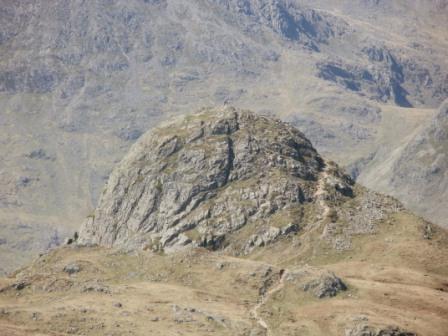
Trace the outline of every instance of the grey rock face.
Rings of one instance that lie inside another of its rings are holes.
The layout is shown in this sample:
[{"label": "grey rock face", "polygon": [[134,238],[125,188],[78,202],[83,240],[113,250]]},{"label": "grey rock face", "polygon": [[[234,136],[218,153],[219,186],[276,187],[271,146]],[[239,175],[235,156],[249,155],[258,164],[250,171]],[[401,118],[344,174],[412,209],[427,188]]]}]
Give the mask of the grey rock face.
[{"label": "grey rock face", "polygon": [[[147,133],[134,145],[129,153],[112,173],[95,212],[83,225],[79,239],[80,243],[97,243],[101,245],[134,248],[149,246],[169,250],[193,245],[216,249],[240,242],[247,253],[256,247],[270,243],[280,236],[298,232],[300,216],[289,216],[307,202],[312,202],[318,176],[324,166],[323,161],[311,144],[298,130],[286,123],[228,107],[219,109],[207,110],[169,122]],[[249,238],[226,239],[234,232],[241,231],[243,227],[251,227]],[[344,176],[334,176],[344,193],[350,188]]]}]

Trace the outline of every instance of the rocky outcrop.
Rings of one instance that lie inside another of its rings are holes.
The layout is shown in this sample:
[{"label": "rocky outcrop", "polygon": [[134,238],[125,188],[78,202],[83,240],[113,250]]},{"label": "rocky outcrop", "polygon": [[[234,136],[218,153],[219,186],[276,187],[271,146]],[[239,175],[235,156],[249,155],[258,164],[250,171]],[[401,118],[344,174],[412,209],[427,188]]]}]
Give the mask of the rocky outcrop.
[{"label": "rocky outcrop", "polygon": [[338,277],[334,274],[330,272],[325,272],[327,273],[322,274],[316,279],[309,282],[303,287],[304,291],[308,291],[312,293],[316,297],[320,299],[327,297],[332,297],[336,296],[339,292],[347,290],[347,287],[343,281]]},{"label": "rocky outcrop", "polygon": [[[205,109],[195,114],[166,123],[144,135],[133,147],[129,153],[112,173],[96,210],[86,221],[80,233],[79,242],[129,248],[145,248],[174,250],[188,246],[202,246],[210,249],[235,248],[244,253],[250,253],[254,248],[271,243],[283,236],[296,233],[305,224],[301,222],[303,204],[316,202],[315,194],[319,178],[325,166],[324,162],[306,138],[298,130],[286,123],[229,107],[218,109]],[[332,174],[336,196],[342,198],[352,196],[350,180],[336,168]]]},{"label": "rocky outcrop", "polygon": [[306,292],[319,299],[330,298],[335,296],[344,291],[349,289],[343,280],[332,272],[326,269],[318,267],[312,267],[307,265],[303,267],[289,271],[286,277],[286,281],[295,285],[293,286],[301,291]]}]

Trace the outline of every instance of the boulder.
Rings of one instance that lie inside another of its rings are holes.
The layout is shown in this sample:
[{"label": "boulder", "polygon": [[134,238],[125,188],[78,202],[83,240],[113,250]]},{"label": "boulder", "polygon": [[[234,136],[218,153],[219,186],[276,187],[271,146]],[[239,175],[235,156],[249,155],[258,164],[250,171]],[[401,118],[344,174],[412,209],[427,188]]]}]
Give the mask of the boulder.
[{"label": "boulder", "polygon": [[314,296],[320,299],[328,297],[332,297],[336,296],[339,292],[347,290],[347,287],[342,280],[333,273],[327,272],[318,277],[318,278],[311,281],[304,285],[303,289],[306,291],[310,291]]}]

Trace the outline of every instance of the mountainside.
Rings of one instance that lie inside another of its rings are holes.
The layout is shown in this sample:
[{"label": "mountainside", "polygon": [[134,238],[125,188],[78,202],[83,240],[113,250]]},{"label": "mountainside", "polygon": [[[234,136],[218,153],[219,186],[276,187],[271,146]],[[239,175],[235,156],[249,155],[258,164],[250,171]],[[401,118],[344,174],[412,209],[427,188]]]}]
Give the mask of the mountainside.
[{"label": "mountainside", "polygon": [[[448,42],[446,17],[448,13],[446,1],[372,1],[202,0],[185,2],[180,0],[84,1],[19,1],[3,0],[0,10],[0,153],[0,248],[1,255],[0,270],[9,271],[37,252],[60,243],[96,206],[101,188],[114,165],[145,130],[173,115],[183,114],[203,106],[229,104],[276,116],[292,122],[304,132],[321,152],[343,165],[358,164],[359,170],[367,167],[373,154],[383,145],[383,134],[391,117],[404,133],[412,132],[420,124],[412,118],[416,110],[431,111],[447,97]],[[427,121],[433,114],[429,112],[418,114],[419,120]],[[396,145],[398,136],[389,136],[391,146]]]},{"label": "mountainside", "polygon": [[440,108],[430,123],[424,124],[421,130],[414,134],[410,140],[403,145],[388,153],[378,153],[378,158],[374,158],[372,166],[365,170],[359,177],[360,182],[376,190],[382,190],[402,200],[409,207],[417,210],[427,218],[434,218],[443,224],[448,216],[448,211],[445,200],[448,196],[448,158],[448,100]]},{"label": "mountainside", "polygon": [[42,254],[29,265],[0,280],[0,330],[14,336],[37,335],[148,335],[235,335],[248,336],[289,335],[406,336],[425,335],[444,336],[448,327],[448,231],[410,214],[395,199],[370,191],[354,182],[334,163],[323,160],[302,133],[289,124],[245,110],[226,107],[207,109],[163,123],[142,136],[112,172],[97,208],[71,243]]}]

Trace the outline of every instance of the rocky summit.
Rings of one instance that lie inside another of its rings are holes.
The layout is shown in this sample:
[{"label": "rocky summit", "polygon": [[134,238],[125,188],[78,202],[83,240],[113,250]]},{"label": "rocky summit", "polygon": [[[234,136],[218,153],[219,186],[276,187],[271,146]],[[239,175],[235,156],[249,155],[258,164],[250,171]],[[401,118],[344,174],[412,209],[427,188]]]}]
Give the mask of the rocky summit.
[{"label": "rocky summit", "polygon": [[266,244],[281,236],[297,232],[304,224],[304,209],[307,204],[317,205],[320,179],[324,176],[331,181],[336,190],[335,197],[339,199],[352,196],[351,180],[336,168],[329,172],[323,160],[303,134],[289,124],[230,107],[211,109],[204,109],[195,114],[168,122],[148,132],[132,148],[129,153],[112,173],[95,212],[87,219],[80,233],[80,243],[96,243],[106,246],[161,249],[168,251],[186,246],[200,246],[212,249],[222,249],[232,250],[236,253],[248,253],[253,247]]},{"label": "rocky summit", "polygon": [[334,163],[324,160],[300,131],[287,123],[247,111],[225,106],[220,108],[208,108],[162,124],[142,136],[111,174],[97,208],[85,221],[80,232],[62,246],[42,254],[29,265],[0,280],[0,334],[19,336],[42,335],[109,335],[272,336],[368,336],[407,336],[422,335],[445,336],[448,329],[448,234],[446,230],[411,214],[395,199],[371,191],[355,183]]}]

